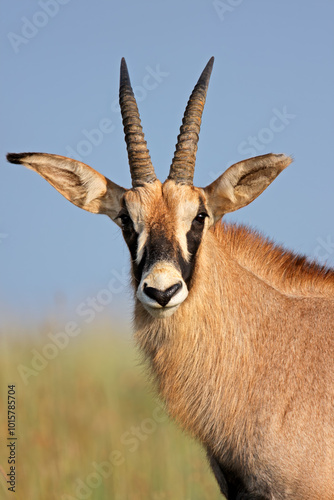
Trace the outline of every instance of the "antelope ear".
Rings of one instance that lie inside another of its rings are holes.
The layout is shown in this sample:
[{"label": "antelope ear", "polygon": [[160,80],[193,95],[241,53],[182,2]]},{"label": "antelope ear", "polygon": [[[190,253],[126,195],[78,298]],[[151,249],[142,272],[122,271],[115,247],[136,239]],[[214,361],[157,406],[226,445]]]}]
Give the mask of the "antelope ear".
[{"label": "antelope ear", "polygon": [[232,212],[247,205],[260,195],[281,172],[292,162],[292,158],[281,154],[267,154],[260,156],[254,157],[237,163],[228,168],[220,177],[204,189],[208,200],[208,204],[212,211],[216,220],[220,219],[225,213]]},{"label": "antelope ear", "polygon": [[67,199],[75,205],[90,212],[106,214],[113,219],[118,215],[120,208],[120,202],[122,195],[127,191],[111,181],[87,165],[81,162],[61,156],[41,153],[21,153],[19,154],[11,153],[7,155],[7,160],[12,163],[21,164],[37,172],[55,188]]}]

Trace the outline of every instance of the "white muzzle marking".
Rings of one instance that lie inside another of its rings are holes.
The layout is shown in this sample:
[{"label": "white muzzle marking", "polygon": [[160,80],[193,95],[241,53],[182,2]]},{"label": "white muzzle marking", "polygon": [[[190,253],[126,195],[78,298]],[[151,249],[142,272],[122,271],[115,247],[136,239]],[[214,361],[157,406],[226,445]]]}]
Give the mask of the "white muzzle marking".
[{"label": "white muzzle marking", "polygon": [[[188,289],[180,273],[171,263],[162,261],[152,266],[150,270],[143,275],[136,294],[138,299],[152,316],[158,318],[165,318],[172,315],[186,298],[188,295]],[[175,294],[173,294],[168,303],[164,306],[152,297],[145,293],[145,289],[154,289],[158,292],[164,292],[177,284],[181,285]]]}]

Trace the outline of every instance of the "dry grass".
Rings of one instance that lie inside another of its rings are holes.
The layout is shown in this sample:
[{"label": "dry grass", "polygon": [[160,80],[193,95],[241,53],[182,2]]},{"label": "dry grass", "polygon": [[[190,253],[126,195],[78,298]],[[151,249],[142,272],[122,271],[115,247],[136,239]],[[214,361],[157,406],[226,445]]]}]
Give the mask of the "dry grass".
[{"label": "dry grass", "polygon": [[24,500],[72,500],[79,499],[106,500],[187,500],[220,499],[218,488],[206,462],[205,455],[198,445],[185,435],[167,418],[149,387],[145,374],[131,340],[121,336],[107,334],[101,330],[82,333],[70,340],[67,347],[57,350],[54,359],[50,359],[45,367],[29,377],[26,385],[17,369],[20,364],[30,368],[33,356],[32,348],[40,352],[51,340],[42,336],[0,334],[0,412],[1,416],[0,439],[0,466],[8,474],[6,439],[7,435],[7,384],[16,384],[17,412],[17,491],[15,496],[7,490],[6,481],[0,469],[0,498]]}]

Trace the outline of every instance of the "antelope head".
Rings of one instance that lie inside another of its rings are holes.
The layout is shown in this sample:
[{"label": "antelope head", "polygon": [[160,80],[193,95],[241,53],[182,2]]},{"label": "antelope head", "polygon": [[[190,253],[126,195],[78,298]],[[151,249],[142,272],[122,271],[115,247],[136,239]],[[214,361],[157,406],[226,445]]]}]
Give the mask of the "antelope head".
[{"label": "antelope head", "polygon": [[152,316],[162,318],[172,315],[187,298],[190,289],[197,256],[206,233],[225,213],[234,211],[248,204],[260,194],[292,160],[283,154],[267,154],[236,163],[229,168],[216,180],[205,188],[193,187],[193,179],[197,147],[202,115],[213,62],[211,58],[201,75],[188,101],[170,170],[167,180],[162,184],[156,177],[142,129],[139,113],[131,85],[125,59],[121,63],[120,86],[120,103],[132,181],[132,189],[126,189],[114,183],[84,163],[61,156],[41,153],[7,154],[8,162],[24,165],[40,174],[66,198],[77,206],[90,212],[106,214],[121,228],[131,255],[133,282],[137,299]]}]

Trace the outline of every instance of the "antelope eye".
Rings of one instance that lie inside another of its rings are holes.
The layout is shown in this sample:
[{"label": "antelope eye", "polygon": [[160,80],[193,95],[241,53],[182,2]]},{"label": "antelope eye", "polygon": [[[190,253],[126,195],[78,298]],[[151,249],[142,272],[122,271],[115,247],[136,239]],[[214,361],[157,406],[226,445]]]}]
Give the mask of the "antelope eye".
[{"label": "antelope eye", "polygon": [[203,213],[200,213],[195,217],[194,221],[200,224],[204,224],[206,216],[207,218],[208,216],[208,214],[204,212],[201,212]]},{"label": "antelope eye", "polygon": [[132,221],[131,220],[130,216],[126,213],[123,213],[118,216],[118,217],[121,221],[122,226],[124,227],[129,226]]},{"label": "antelope eye", "polygon": [[130,217],[128,215],[124,214],[120,216],[122,223],[126,224],[127,223],[130,221]]}]

